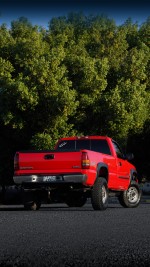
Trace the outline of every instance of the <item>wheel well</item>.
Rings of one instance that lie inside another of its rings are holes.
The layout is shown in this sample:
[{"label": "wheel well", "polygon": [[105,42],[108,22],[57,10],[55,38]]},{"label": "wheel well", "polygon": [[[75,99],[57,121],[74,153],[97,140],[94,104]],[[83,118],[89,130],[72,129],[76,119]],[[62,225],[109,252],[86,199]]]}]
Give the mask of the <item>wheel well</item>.
[{"label": "wheel well", "polygon": [[99,170],[98,173],[98,177],[102,177],[106,179],[108,182],[108,169],[107,168],[102,166]]},{"label": "wheel well", "polygon": [[131,175],[130,173],[131,177],[130,180],[131,178],[131,182],[134,181],[136,181],[137,183],[138,179],[137,172],[131,170]]}]

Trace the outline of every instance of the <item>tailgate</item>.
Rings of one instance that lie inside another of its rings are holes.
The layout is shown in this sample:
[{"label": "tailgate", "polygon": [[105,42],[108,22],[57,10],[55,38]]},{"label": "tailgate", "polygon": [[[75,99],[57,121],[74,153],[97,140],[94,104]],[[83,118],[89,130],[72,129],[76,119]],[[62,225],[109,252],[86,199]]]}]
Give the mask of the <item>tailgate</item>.
[{"label": "tailgate", "polygon": [[53,152],[32,152],[25,153],[21,152],[19,154],[19,170],[25,173],[44,173],[57,172],[72,171],[75,169],[80,169],[81,167],[81,153],[80,151],[58,152],[57,151]]}]

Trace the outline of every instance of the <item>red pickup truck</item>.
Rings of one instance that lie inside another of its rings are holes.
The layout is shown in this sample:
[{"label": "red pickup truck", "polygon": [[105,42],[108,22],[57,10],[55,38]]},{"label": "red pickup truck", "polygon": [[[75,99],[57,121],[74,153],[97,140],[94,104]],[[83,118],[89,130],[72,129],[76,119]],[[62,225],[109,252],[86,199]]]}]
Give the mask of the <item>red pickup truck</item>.
[{"label": "red pickup truck", "polygon": [[25,209],[30,209],[35,210],[39,209],[42,202],[45,198],[50,202],[64,202],[70,207],[81,207],[86,203],[87,198],[91,198],[92,206],[94,210],[105,210],[108,205],[108,197],[114,194],[117,196],[120,203],[123,207],[137,207],[141,198],[141,191],[139,186],[136,168],[129,162],[132,154],[124,155],[121,150],[117,142],[106,136],[87,136],[85,137],[75,137],[61,138],[57,143],[54,150],[42,151],[22,151],[16,152],[14,159],[14,183],[22,187],[24,198],[23,196],[23,201]]}]

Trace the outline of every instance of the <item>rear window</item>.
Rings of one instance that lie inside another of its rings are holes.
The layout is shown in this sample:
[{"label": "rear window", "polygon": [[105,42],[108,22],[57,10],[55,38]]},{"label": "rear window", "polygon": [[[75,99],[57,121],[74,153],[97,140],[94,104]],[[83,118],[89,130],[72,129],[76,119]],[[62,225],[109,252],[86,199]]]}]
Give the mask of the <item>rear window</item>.
[{"label": "rear window", "polygon": [[65,140],[60,142],[57,148],[57,150],[62,151],[67,151],[85,149],[106,154],[111,155],[111,153],[108,144],[106,140],[94,139],[88,139],[86,140],[81,139],[77,140]]}]

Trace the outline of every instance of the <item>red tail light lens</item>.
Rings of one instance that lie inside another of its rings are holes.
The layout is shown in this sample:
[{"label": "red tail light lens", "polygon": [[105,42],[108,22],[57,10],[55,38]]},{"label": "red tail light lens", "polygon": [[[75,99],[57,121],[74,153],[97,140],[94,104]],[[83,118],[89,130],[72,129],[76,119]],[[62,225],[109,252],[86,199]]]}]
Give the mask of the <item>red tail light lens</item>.
[{"label": "red tail light lens", "polygon": [[14,157],[14,170],[19,170],[19,153],[16,153]]},{"label": "red tail light lens", "polygon": [[82,158],[81,161],[83,170],[84,169],[88,169],[90,166],[90,161],[88,155],[88,153],[86,152],[82,152]]}]

